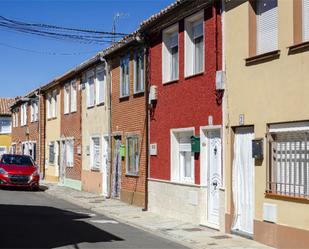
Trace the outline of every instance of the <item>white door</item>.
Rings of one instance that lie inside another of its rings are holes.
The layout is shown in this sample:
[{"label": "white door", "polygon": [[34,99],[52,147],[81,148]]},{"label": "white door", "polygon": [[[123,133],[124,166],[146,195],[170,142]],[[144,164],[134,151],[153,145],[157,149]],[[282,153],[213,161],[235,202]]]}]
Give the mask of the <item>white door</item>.
[{"label": "white door", "polygon": [[108,162],[108,157],[109,145],[108,140],[109,142],[109,138],[108,136],[104,136],[102,141],[103,141],[102,145],[102,149],[103,153],[102,152],[103,157],[102,166],[102,192],[103,196],[108,196],[109,190],[109,179]]},{"label": "white door", "polygon": [[61,141],[61,151],[60,162],[60,166],[59,173],[60,173],[59,177],[60,183],[64,184],[65,175],[66,161],[66,143],[65,141]]},{"label": "white door", "polygon": [[232,230],[237,232],[238,231],[249,235],[253,235],[254,204],[254,160],[252,157],[252,140],[254,137],[254,131],[252,127],[246,127],[242,128],[237,128],[235,133],[234,148],[234,153],[232,179],[233,196],[234,206],[234,210],[233,225]]},{"label": "white door", "polygon": [[215,130],[211,130],[207,131],[207,148],[208,180],[208,210],[207,215],[208,219],[207,220],[209,224],[214,227],[219,228],[219,189],[222,184],[222,164],[221,166],[222,156],[221,136],[219,128]]}]

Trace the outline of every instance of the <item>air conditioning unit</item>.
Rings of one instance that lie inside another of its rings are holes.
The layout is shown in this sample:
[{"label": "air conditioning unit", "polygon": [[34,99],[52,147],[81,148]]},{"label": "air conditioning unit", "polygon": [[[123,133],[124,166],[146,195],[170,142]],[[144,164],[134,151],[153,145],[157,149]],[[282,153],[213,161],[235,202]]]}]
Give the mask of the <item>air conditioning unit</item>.
[{"label": "air conditioning unit", "polygon": [[216,90],[224,90],[225,88],[225,71],[219,70],[221,71],[216,71]]},{"label": "air conditioning unit", "polygon": [[151,103],[157,100],[157,86],[152,85],[150,88],[149,97],[149,102]]}]

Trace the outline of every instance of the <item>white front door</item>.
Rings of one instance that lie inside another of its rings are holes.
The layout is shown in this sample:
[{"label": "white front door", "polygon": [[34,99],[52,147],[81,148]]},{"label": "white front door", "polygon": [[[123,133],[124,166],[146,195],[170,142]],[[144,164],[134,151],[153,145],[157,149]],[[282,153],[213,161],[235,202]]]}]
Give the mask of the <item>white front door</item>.
[{"label": "white front door", "polygon": [[66,143],[65,141],[61,141],[61,149],[60,166],[59,173],[60,173],[59,177],[60,183],[64,184],[65,175],[66,161]]},{"label": "white front door", "polygon": [[109,190],[109,179],[108,162],[108,157],[109,145],[108,140],[109,142],[109,138],[108,136],[104,136],[103,139],[102,148],[103,154],[102,152],[103,157],[102,166],[102,192],[103,196],[108,196]]},{"label": "white front door", "polygon": [[219,189],[222,185],[222,167],[221,163],[222,159],[222,153],[221,138],[220,129],[215,129],[213,130],[209,130],[206,132],[207,146],[207,155],[208,161],[207,159],[208,171],[208,204],[207,221],[210,226],[217,228],[219,228]]},{"label": "white front door", "polygon": [[233,225],[232,230],[238,232],[244,233],[249,235],[253,235],[254,204],[254,160],[252,157],[252,139],[254,139],[254,132],[253,127],[246,127],[242,128],[237,128],[235,133],[234,148],[234,153],[232,175],[232,184],[233,192],[234,210]]}]

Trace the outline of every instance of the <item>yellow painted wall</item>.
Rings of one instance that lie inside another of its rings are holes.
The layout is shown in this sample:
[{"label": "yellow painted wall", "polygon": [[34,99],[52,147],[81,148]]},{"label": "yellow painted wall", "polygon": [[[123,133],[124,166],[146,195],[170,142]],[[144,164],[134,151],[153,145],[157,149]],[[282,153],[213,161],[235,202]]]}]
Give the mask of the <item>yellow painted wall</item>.
[{"label": "yellow painted wall", "polygon": [[[61,115],[60,110],[61,104],[60,91],[58,87],[57,102],[57,117],[53,119],[48,119],[46,114],[46,140],[45,144],[46,158],[45,162],[46,168],[46,178],[53,179],[58,179],[54,177],[59,177],[58,160],[57,162],[58,158],[56,154],[55,156],[55,163],[50,165],[49,160],[49,146],[50,142],[55,142],[55,150],[57,150],[56,141],[60,141],[60,129]],[[50,92],[52,92],[53,88]],[[47,108],[47,103],[46,106]]]},{"label": "yellow painted wall", "polygon": [[[101,147],[102,143],[103,136],[108,135],[108,112],[107,101],[108,97],[106,87],[105,90],[105,103],[88,108],[87,105],[87,83],[85,87],[82,91],[82,152],[83,150],[82,159],[82,174],[83,188],[88,191],[99,193],[101,193],[102,183],[99,181],[102,180],[101,174],[97,174],[100,172],[92,172],[90,162],[90,155],[86,152],[90,152],[90,142],[92,136],[100,136],[101,140]],[[101,148],[101,159],[102,157],[102,146]],[[91,70],[95,68],[89,69]]]},{"label": "yellow painted wall", "polygon": [[0,146],[6,146],[7,148],[7,153],[9,153],[9,151],[11,144],[11,134],[0,134]]},{"label": "yellow painted wall", "polygon": [[[244,114],[245,125],[254,125],[256,138],[265,138],[267,123],[309,120],[309,52],[305,52],[288,56],[288,47],[293,45],[293,0],[278,0],[279,26],[279,40],[280,58],[255,65],[245,66],[245,60],[249,54],[249,28],[249,22],[248,17],[249,5],[248,1],[231,1],[226,4],[227,9],[234,4],[236,5],[224,13],[224,37],[226,72],[226,80],[225,103],[227,107],[224,115],[226,128],[225,129],[225,174],[227,203],[226,212],[231,213],[231,172],[232,158],[231,151],[233,144],[231,144],[231,127],[239,125],[239,115]],[[255,166],[255,219],[262,220],[262,208],[264,202],[278,204],[278,224],[309,230],[309,204],[304,204],[287,201],[272,200],[264,197],[266,182],[266,158],[261,166]],[[264,145],[264,153],[266,156],[266,150]]]}]

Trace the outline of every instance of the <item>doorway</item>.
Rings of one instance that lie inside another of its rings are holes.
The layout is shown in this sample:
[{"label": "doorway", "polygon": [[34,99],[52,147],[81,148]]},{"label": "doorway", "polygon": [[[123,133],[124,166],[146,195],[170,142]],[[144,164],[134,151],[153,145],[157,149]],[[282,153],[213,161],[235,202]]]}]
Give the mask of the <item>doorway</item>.
[{"label": "doorway", "polygon": [[117,135],[118,136],[114,136],[113,141],[113,149],[114,147],[113,156],[113,163],[112,168],[113,172],[112,177],[112,197],[115,198],[120,198],[121,183],[122,167],[122,160],[120,150],[122,142],[121,140],[121,136]]},{"label": "doorway", "polygon": [[109,178],[108,161],[109,157],[108,153],[109,149],[109,137],[107,136],[103,136],[102,151],[103,152],[102,155],[103,158],[102,163],[102,192],[103,196],[108,197],[109,193]]},{"label": "doorway", "polygon": [[252,157],[252,141],[254,138],[254,127],[242,127],[235,129],[234,148],[234,152],[232,174],[232,190],[234,206],[234,215],[233,220],[232,231],[238,233],[243,234],[249,236],[253,236],[254,205],[254,160]]},{"label": "doorway", "polygon": [[66,160],[66,144],[65,140],[64,140],[60,142],[61,147],[60,150],[60,155],[59,172],[59,182],[62,184],[64,184],[65,176]]}]

